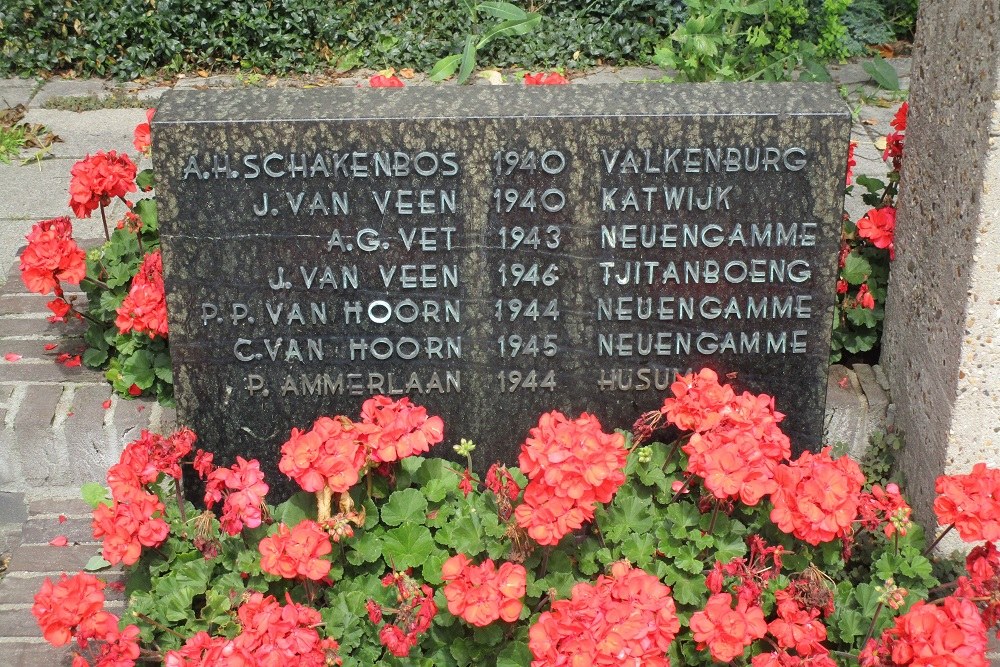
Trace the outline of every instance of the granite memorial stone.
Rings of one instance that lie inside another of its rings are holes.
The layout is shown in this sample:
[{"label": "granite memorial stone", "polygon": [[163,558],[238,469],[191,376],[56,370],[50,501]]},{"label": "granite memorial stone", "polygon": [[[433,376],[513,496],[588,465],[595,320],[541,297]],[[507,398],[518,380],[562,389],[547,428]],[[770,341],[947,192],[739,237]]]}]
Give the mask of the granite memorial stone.
[{"label": "granite memorial stone", "polygon": [[696,85],[202,91],[178,91],[165,95],[152,125],[178,415],[222,461],[239,455],[260,457],[273,476],[280,447],[292,427],[307,428],[318,415],[356,415],[369,395],[406,396],[444,418],[447,434],[440,455],[463,436],[480,445],[473,458],[482,469],[497,459],[515,463],[519,445],[542,411],[594,412],[606,427],[629,427],[641,412],[659,407],[677,373],[708,366],[728,375],[738,389],[773,394],[797,449],[820,446],[850,116],[832,86],[810,84]]}]

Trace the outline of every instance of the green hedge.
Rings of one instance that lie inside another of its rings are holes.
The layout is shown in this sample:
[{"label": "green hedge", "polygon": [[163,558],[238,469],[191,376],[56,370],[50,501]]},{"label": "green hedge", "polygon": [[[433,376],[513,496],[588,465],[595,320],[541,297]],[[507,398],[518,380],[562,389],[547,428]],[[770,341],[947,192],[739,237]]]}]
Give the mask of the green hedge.
[{"label": "green hedge", "polygon": [[[266,72],[300,72],[328,66],[409,67],[427,71],[438,58],[461,50],[465,34],[474,29],[468,13],[458,0],[401,1],[271,0],[265,3],[240,0],[7,0],[0,2],[0,75],[72,71],[76,73],[129,79],[165,68],[169,72],[201,67],[213,70],[256,69]],[[672,28],[684,6],[683,0],[552,0],[542,5],[543,22],[536,33],[514,40],[499,40],[484,51],[480,62],[501,66],[590,66],[598,62],[618,63],[638,60],[652,51],[652,44]]]},{"label": "green hedge", "polygon": [[[267,0],[0,0],[0,76],[63,72],[128,79],[161,71],[245,69],[270,73],[305,72],[324,67],[408,67],[427,72],[438,58],[461,51],[464,36],[475,29],[461,0]],[[621,64],[648,60],[655,46],[682,24],[692,0],[550,0],[532,4],[544,17],[538,30],[526,36],[496,40],[479,54],[480,64],[531,68],[588,67],[598,63]],[[792,37],[820,45],[819,54],[842,55],[856,50],[862,42],[911,23],[917,0],[852,0],[862,11],[843,13],[851,0],[808,0],[808,22]]]}]

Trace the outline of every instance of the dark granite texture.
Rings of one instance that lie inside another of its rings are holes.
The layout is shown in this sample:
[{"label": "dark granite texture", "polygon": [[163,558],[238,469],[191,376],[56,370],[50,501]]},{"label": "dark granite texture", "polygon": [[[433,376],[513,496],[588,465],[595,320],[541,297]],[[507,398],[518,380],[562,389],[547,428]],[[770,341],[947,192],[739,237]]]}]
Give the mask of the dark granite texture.
[{"label": "dark granite texture", "polygon": [[[478,442],[477,467],[499,458],[512,463],[528,430],[544,410],[593,411],[606,427],[628,427],[641,412],[659,407],[676,372],[707,365],[731,376],[737,389],[773,393],[797,450],[820,446],[850,116],[831,85],[717,85],[457,88],[199,91],[168,92],[157,110],[153,132],[179,418],[225,461],[238,454],[261,457],[271,470],[292,426],[307,427],[318,414],[358,416],[362,401],[372,393],[400,390],[446,420],[445,454],[463,436]],[[745,149],[770,158],[777,147],[777,168],[745,170]],[[737,351],[716,351],[731,333]],[[357,301],[362,315],[344,317]],[[294,338],[302,356],[288,354]],[[517,166],[508,174],[507,151]]]}]

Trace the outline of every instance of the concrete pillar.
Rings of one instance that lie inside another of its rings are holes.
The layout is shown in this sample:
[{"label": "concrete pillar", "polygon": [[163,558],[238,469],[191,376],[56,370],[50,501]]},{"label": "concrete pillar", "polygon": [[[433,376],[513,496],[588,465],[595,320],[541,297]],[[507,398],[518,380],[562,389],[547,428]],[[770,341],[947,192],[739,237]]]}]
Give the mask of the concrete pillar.
[{"label": "concrete pillar", "polygon": [[1000,127],[998,71],[1000,64],[1000,2],[996,0],[926,0],[920,4],[911,76],[910,110],[903,159],[901,192],[886,316],[882,357],[896,410],[896,423],[904,433],[905,445],[901,462],[907,481],[906,490],[922,524],[933,527],[934,480],[940,474],[967,473],[977,460],[1000,467]]}]

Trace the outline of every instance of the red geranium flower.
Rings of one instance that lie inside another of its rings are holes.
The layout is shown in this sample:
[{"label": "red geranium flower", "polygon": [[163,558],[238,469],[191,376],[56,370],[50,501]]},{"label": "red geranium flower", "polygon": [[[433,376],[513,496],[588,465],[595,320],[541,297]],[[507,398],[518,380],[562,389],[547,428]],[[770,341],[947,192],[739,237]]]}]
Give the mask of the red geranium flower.
[{"label": "red geranium flower", "polygon": [[541,544],[555,544],[569,531],[580,527],[583,521],[592,519],[596,503],[608,503],[625,480],[624,471],[627,454],[622,434],[604,434],[597,418],[584,412],[577,420],[570,420],[558,410],[542,415],[537,427],[532,428],[519,456],[520,469],[530,479],[525,490],[524,503],[516,509],[515,516],[519,525]]},{"label": "red geranium flower", "polygon": [[91,213],[100,206],[107,206],[113,198],[124,197],[127,193],[136,191],[135,182],[137,167],[126,154],[119,154],[114,151],[105,152],[101,151],[93,156],[89,155],[75,164],[71,169],[70,196],[70,206],[78,218],[90,217]]},{"label": "red geranium flower", "polygon": [[761,608],[756,606],[748,607],[745,602],[738,602],[735,610],[732,605],[732,595],[725,593],[711,595],[703,611],[694,612],[690,620],[690,627],[694,638],[700,648],[707,644],[713,658],[720,662],[730,662],[743,655],[746,647],[756,640],[765,636],[767,628]]},{"label": "red geranium flower", "polygon": [[358,482],[360,469],[365,466],[367,453],[360,439],[375,431],[371,425],[355,424],[345,417],[330,418],[321,416],[315,422],[311,430],[304,432],[293,429],[289,440],[282,445],[279,469],[299,484],[305,491],[317,492],[328,486],[334,493],[342,493]]},{"label": "red geranium flower", "polygon": [[524,76],[524,83],[527,85],[559,85],[568,84],[569,82],[564,76],[556,72],[547,73],[541,72],[539,73],[529,73]]},{"label": "red geranium flower", "polygon": [[828,446],[817,454],[805,451],[796,461],[778,466],[774,475],[779,489],[770,495],[773,507],[769,517],[783,531],[814,545],[849,535],[857,515],[864,478],[857,463],[847,456],[832,460]]},{"label": "red geranium flower", "polygon": [[898,109],[893,119],[890,123],[891,126],[899,132],[904,132],[907,128],[908,102],[904,101]]},{"label": "red geranium flower", "polygon": [[857,223],[858,236],[868,240],[877,248],[890,250],[890,259],[894,259],[894,234],[896,219],[896,209],[891,206],[869,210]]},{"label": "red geranium flower", "polygon": [[366,400],[362,406],[362,422],[377,427],[365,431],[363,441],[368,449],[369,457],[377,463],[396,461],[410,456],[427,452],[431,446],[442,441],[444,424],[439,416],[428,417],[425,407],[415,405],[406,397],[396,401],[381,395]]},{"label": "red geranium flower", "polygon": [[279,524],[277,533],[260,541],[259,548],[261,555],[261,569],[266,572],[290,579],[299,577],[316,581],[322,580],[329,573],[332,563],[322,557],[332,552],[329,535],[315,521],[303,520],[290,530],[285,524]]},{"label": "red geranium flower", "polygon": [[255,528],[261,524],[264,498],[269,489],[260,470],[260,464],[256,459],[248,461],[238,456],[237,463],[229,468],[216,468],[208,474],[206,482],[205,503],[210,510],[217,501],[223,500],[223,512],[220,520],[221,528],[231,535],[237,535],[244,526]]},{"label": "red geranium flower", "polygon": [[730,385],[720,385],[715,371],[705,368],[698,373],[685,376],[678,375],[676,381],[670,385],[674,397],[665,399],[660,411],[668,421],[683,430],[703,432],[714,428],[722,419],[722,411],[731,403],[735,395]]},{"label": "red geranium flower", "polygon": [[167,337],[168,327],[161,251],[158,249],[146,255],[133,280],[128,294],[117,310],[116,325],[120,333],[127,333],[131,331],[138,333],[147,333],[151,339],[156,336]]},{"label": "red geranium flower", "polygon": [[32,613],[36,618],[46,640],[54,646],[61,646],[70,642],[77,627],[87,619],[96,616],[103,608],[105,600],[103,592],[105,584],[95,576],[82,572],[71,577],[63,573],[56,583],[46,577],[39,592],[35,595]]},{"label": "red geranium flower", "polygon": [[61,217],[37,223],[27,236],[28,244],[20,257],[20,269],[25,286],[32,292],[44,294],[54,291],[58,297],[62,296],[60,282],[64,281],[70,284],[79,284],[86,274],[86,257],[84,252],[72,238],[72,228],[69,218]]},{"label": "red geranium flower", "polygon": [[850,187],[853,177],[853,170],[856,165],[855,150],[857,146],[857,142],[851,141],[849,145],[847,164],[846,181],[846,185]]},{"label": "red geranium flower", "polygon": [[404,83],[397,77],[395,75],[387,76],[379,74],[371,77],[369,80],[370,87],[375,88],[387,87],[388,88],[395,88],[404,87]]},{"label": "red geranium flower", "polygon": [[976,605],[970,601],[952,596],[943,599],[942,604],[929,604],[922,600],[916,602],[907,613],[895,619],[895,625],[884,632],[878,640],[870,640],[861,653],[860,660],[861,667],[897,667],[905,665],[915,665],[941,667],[986,667],[987,631]]},{"label": "red geranium flower", "polygon": [[553,601],[551,610],[543,613],[529,631],[529,647],[534,657],[533,667],[575,666],[618,667],[622,665],[641,665],[645,667],[670,667],[667,652],[680,627],[670,589],[654,576],[623,562],[615,562],[611,568],[611,576],[601,576],[593,583],[579,583],[573,587],[570,599]]},{"label": "red geranium flower", "polygon": [[1000,470],[988,468],[984,463],[977,463],[968,475],[939,476],[936,481],[935,490],[938,495],[934,502],[934,510],[941,525],[954,524],[963,540],[969,542],[984,541],[994,541],[1000,538]]},{"label": "red geranium flower", "polygon": [[478,627],[484,627],[499,619],[509,622],[517,621],[523,606],[522,600],[526,589],[526,571],[523,566],[506,562],[497,569],[491,559],[486,559],[480,566],[473,566],[465,554],[459,554],[448,559],[442,566],[442,578],[446,583],[444,593],[448,601],[449,612]]},{"label": "red geranium flower", "polygon": [[136,149],[142,153],[146,153],[150,150],[151,142],[150,123],[155,113],[155,109],[146,109],[146,122],[137,125],[134,131],[134,139],[133,144]]}]

